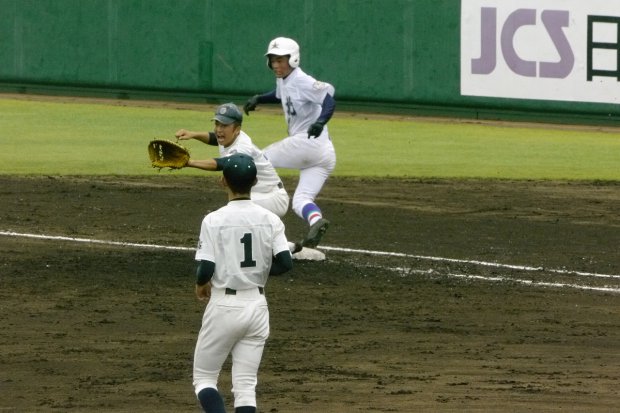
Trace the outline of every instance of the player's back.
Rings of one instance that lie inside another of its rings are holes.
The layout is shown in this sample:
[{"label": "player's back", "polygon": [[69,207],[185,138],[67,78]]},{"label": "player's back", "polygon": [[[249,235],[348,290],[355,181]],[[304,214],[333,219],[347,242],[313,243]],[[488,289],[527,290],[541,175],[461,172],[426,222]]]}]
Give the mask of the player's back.
[{"label": "player's back", "polygon": [[211,281],[213,286],[217,288],[229,288],[241,290],[265,285],[272,262],[273,255],[288,248],[284,234],[284,226],[282,222],[276,215],[248,200],[235,200],[208,215],[203,222],[206,228],[213,257],[205,257],[215,263],[215,272]]}]

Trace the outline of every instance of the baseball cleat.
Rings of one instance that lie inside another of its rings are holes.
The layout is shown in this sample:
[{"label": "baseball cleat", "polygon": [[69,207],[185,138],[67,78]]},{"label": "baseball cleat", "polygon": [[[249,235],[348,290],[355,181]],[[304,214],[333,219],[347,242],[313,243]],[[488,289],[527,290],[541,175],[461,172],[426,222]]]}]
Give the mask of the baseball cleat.
[{"label": "baseball cleat", "polygon": [[322,237],[328,229],[330,222],[322,217],[315,223],[311,226],[306,237],[302,242],[302,247],[315,248],[320,242]]},{"label": "baseball cleat", "polygon": [[289,242],[289,247],[291,251],[291,254],[295,254],[300,252],[303,248],[303,246],[301,242]]}]

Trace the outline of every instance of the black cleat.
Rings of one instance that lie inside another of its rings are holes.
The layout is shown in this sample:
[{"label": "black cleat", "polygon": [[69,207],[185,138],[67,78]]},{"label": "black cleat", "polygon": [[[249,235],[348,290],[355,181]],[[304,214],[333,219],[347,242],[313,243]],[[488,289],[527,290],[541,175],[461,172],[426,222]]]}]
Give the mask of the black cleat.
[{"label": "black cleat", "polygon": [[303,250],[303,246],[301,242],[294,242],[293,248],[291,252],[291,254],[295,254]]},{"label": "black cleat", "polygon": [[315,248],[320,242],[322,237],[328,229],[330,222],[324,218],[320,218],[316,223],[311,226],[306,237],[302,242],[302,247]]}]

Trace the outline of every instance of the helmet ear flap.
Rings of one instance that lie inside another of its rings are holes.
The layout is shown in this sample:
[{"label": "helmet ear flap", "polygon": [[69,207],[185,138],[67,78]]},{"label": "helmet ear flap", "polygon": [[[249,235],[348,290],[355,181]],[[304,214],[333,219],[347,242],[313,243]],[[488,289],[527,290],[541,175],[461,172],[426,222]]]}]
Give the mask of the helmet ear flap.
[{"label": "helmet ear flap", "polygon": [[296,68],[299,66],[300,60],[300,55],[298,51],[296,53],[292,53],[289,57],[289,66],[292,68]]}]

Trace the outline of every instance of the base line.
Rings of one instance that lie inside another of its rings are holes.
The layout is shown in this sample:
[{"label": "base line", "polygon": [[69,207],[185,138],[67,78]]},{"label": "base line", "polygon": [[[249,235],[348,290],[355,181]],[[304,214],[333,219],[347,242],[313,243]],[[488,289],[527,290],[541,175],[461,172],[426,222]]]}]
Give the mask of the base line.
[{"label": "base line", "polygon": [[319,249],[373,255],[398,257],[432,261],[447,262],[461,263],[500,268],[511,269],[534,272],[545,271],[560,274],[585,276],[607,278],[616,278],[620,279],[620,275],[594,273],[578,271],[539,267],[523,266],[481,261],[429,256],[390,252],[357,249],[320,246]]},{"label": "base line", "polygon": [[150,249],[180,250],[187,251],[192,251],[196,248],[173,246],[168,246],[152,244],[134,243],[110,241],[82,238],[78,238],[63,236],[58,236],[35,234],[19,233],[8,231],[0,231],[0,235],[48,240],[56,240],[72,242],[96,244],[116,246],[132,247]]},{"label": "base line", "polygon": [[[568,288],[593,291],[616,293],[620,293],[620,287],[612,286],[597,286],[576,284],[556,282],[552,282],[538,281],[516,278],[501,276],[485,276],[479,275],[454,273],[448,272],[446,275],[453,278],[458,278],[472,280],[478,280],[488,282],[510,282],[525,285],[538,287],[561,288]],[[402,267],[378,267],[406,275],[410,273],[414,273],[424,275],[432,275],[436,271],[430,270],[414,270]]]},{"label": "base line", "polygon": [[501,282],[510,282],[539,287],[562,288],[570,288],[603,292],[620,293],[620,288],[607,286],[596,286],[573,284],[554,282],[535,281],[531,280],[518,279],[507,277],[489,277],[474,275],[448,273],[449,277],[459,278],[479,280]]},{"label": "base line", "polygon": [[[544,271],[558,274],[620,279],[620,275],[595,273],[569,270],[506,264],[481,261],[429,256],[401,253],[358,249],[322,246],[317,248],[321,250],[361,254],[398,257],[441,262],[448,262],[468,264],[532,272]],[[194,251],[196,248],[176,246],[168,246],[153,244],[135,243],[111,241],[83,238],[37,234],[21,233],[10,231],[0,231],[0,235],[49,240],[55,240],[96,244],[118,246],[125,246],[138,248],[189,251]]]}]

